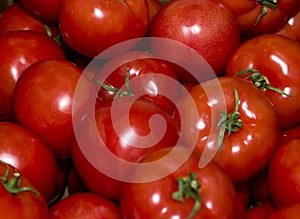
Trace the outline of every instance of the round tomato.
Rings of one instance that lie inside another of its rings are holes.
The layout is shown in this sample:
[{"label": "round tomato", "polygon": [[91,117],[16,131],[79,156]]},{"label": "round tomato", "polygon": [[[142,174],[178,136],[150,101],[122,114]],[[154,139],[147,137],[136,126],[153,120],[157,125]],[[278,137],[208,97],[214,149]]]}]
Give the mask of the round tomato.
[{"label": "round tomato", "polygon": [[[186,97],[179,101],[178,105],[185,109],[178,120],[186,121],[181,129],[183,137],[189,146],[195,147],[195,151],[200,157],[200,167],[206,164],[212,159],[221,165],[232,178],[236,182],[240,182],[248,179],[262,170],[268,163],[279,142],[279,125],[275,111],[268,98],[253,85],[240,78],[226,77],[219,77],[218,79],[214,79],[195,86],[191,89],[190,94],[193,98],[198,111],[194,111]],[[194,113],[198,113],[199,118],[196,120],[192,117]],[[196,145],[191,139],[197,137]]]},{"label": "round tomato", "polygon": [[274,34],[267,34],[249,40],[240,46],[232,55],[227,64],[226,71],[226,76],[233,76],[239,73],[238,77],[244,78],[251,83],[253,83],[264,92],[264,93],[271,101],[278,116],[281,128],[286,128],[295,124],[300,121],[300,85],[300,74],[299,70],[300,66],[300,56],[296,55],[300,53],[300,44],[297,42],[288,38]]},{"label": "round tomato", "polygon": [[80,192],[82,193],[77,193],[69,196],[65,198],[57,203],[52,207],[50,209],[49,215],[50,215],[49,219],[72,219],[76,218],[85,219],[121,219],[121,213],[119,207],[113,202],[98,195],[92,193],[84,192]]},{"label": "round tomato", "polygon": [[[229,177],[219,165],[212,161],[206,166],[202,168],[198,167],[199,157],[192,155],[177,169],[171,169],[175,167],[179,157],[185,157],[186,149],[177,147],[176,149],[172,148],[167,148],[155,151],[147,155],[142,162],[148,163],[156,161],[167,155],[171,150],[175,151],[174,156],[166,163],[161,163],[159,169],[150,168],[145,170],[138,169],[132,172],[132,177],[136,179],[136,183],[129,183],[124,186],[123,192],[120,201],[121,208],[124,219],[165,218],[175,218],[179,219],[194,218],[214,218],[231,219],[236,218],[236,206],[237,198],[233,183]],[[168,171],[170,168],[173,172],[165,177],[156,179],[159,172]],[[139,182],[146,176],[151,176],[156,180],[145,182]]]},{"label": "round tomato", "polygon": [[0,212],[5,218],[14,219],[26,218],[35,219],[49,219],[48,206],[46,200],[37,190],[30,181],[16,170],[9,165],[2,162],[0,162]]},{"label": "round tomato", "polygon": [[106,1],[86,0],[61,0],[59,10],[59,24],[62,37],[74,50],[86,56],[95,57],[104,50],[120,42],[134,38],[143,37],[147,30],[149,23],[149,11],[146,0],[136,0],[118,1],[110,0]]},{"label": "round tomato", "polygon": [[[13,96],[12,105],[13,119],[32,132],[54,152],[57,157],[71,157],[71,146],[74,139],[73,125],[72,121],[73,117],[80,118],[86,111],[85,104],[91,101],[95,98],[95,91],[91,81],[87,78],[81,77],[81,70],[72,63],[64,59],[48,59],[33,64],[23,72],[16,85]],[[73,99],[76,88],[81,92],[81,96]],[[80,76],[82,82],[77,86]]]},{"label": "round tomato", "polygon": [[284,143],[277,149],[270,162],[268,172],[270,193],[273,201],[279,207],[292,203],[299,202],[300,200],[300,193],[298,189],[300,185],[299,176],[300,163],[299,159],[300,153],[300,139],[294,139]]},{"label": "round tomato", "polygon": [[[217,75],[220,75],[224,73],[225,65],[232,52],[236,49],[240,42],[239,31],[234,17],[230,10],[219,0],[175,0],[164,5],[157,13],[153,19],[150,26],[149,33],[150,37],[161,37],[178,41],[187,45],[199,53],[211,66]],[[188,60],[191,58],[185,53],[177,51],[177,47],[167,50],[160,44],[152,47],[151,49],[156,53],[165,53],[174,58],[174,60]]]},{"label": "round tomato", "polygon": [[270,202],[267,202],[260,204],[250,208],[251,209],[247,210],[246,217],[246,219],[264,219],[275,211],[276,211],[276,207]]},{"label": "round tomato", "polygon": [[37,0],[20,0],[20,1],[24,6],[28,10],[33,13],[47,20],[57,20],[58,18],[58,10],[60,2],[60,0],[45,0],[41,1]]},{"label": "round tomato", "polygon": [[42,143],[40,141],[37,137],[22,127],[18,125],[11,122],[0,122],[0,160],[9,164],[20,171],[20,173],[30,180],[41,193],[49,200],[53,198],[54,192],[56,188],[57,182],[58,167],[54,156],[50,149]]},{"label": "round tomato", "polygon": [[0,111],[0,118],[4,120],[11,119],[11,102],[12,94],[14,90],[16,82],[24,70],[32,64],[38,61],[51,58],[64,58],[65,56],[61,48],[50,38],[43,33],[39,33],[35,31],[29,31],[21,30],[19,31],[13,31],[0,34],[0,102],[1,106]]},{"label": "round tomato", "polygon": [[268,216],[263,219],[298,219],[300,214],[300,202],[296,202],[298,203],[290,204],[288,205],[277,209]]},{"label": "round tomato", "polygon": [[300,138],[300,123],[297,123],[297,124],[293,126],[286,129],[282,129],[281,132],[281,143],[297,138]]}]

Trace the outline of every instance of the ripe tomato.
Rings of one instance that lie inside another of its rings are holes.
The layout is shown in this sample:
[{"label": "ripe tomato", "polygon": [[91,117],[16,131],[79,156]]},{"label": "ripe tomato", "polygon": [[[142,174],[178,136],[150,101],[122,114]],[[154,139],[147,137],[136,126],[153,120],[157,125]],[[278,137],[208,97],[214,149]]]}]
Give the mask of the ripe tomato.
[{"label": "ripe tomato", "polygon": [[297,219],[299,218],[300,210],[300,202],[296,202],[298,203],[290,204],[288,205],[277,209],[270,215],[264,218],[265,219]]},{"label": "ripe tomato", "polygon": [[241,74],[237,77],[248,78],[249,82],[254,84],[262,90],[272,103],[278,116],[281,128],[286,128],[295,124],[300,121],[300,100],[299,95],[300,74],[299,70],[300,66],[300,56],[296,55],[300,53],[300,44],[297,42],[288,38],[274,34],[267,34],[249,40],[240,46],[233,54],[227,63],[226,74],[228,76],[233,76],[240,72],[245,72],[245,74]]},{"label": "ripe tomato", "polygon": [[60,2],[60,0],[45,0],[41,1],[37,0],[20,0],[20,1],[24,6],[26,9],[35,14],[47,20],[57,20],[58,18],[58,10]]},{"label": "ripe tomato", "polygon": [[19,30],[21,31],[15,31],[3,33],[0,34],[0,101],[1,105],[0,112],[0,119],[7,120],[11,119],[11,102],[12,94],[14,90],[16,82],[24,70],[32,64],[38,61],[50,58],[65,58],[64,54],[60,47],[50,38],[44,34],[32,31]]},{"label": "ripe tomato", "polygon": [[32,219],[49,219],[48,206],[44,196],[40,195],[36,189],[33,185],[27,178],[22,175],[15,169],[9,165],[2,162],[0,162],[0,214],[6,218],[11,219],[29,218]]},{"label": "ripe tomato", "polygon": [[299,202],[300,200],[300,193],[298,189],[300,185],[299,177],[300,171],[299,173],[300,163],[299,159],[300,153],[300,139],[294,139],[284,143],[277,149],[270,162],[268,172],[270,193],[273,201],[279,207],[292,203]]},{"label": "ripe tomato", "polygon": [[[278,144],[280,130],[276,114],[270,102],[264,94],[253,85],[240,78],[226,77],[219,77],[218,79],[214,79],[193,87],[190,93],[198,109],[198,120],[191,119],[194,111],[185,97],[177,104],[186,109],[180,116],[181,121],[186,121],[181,129],[183,137],[192,148],[194,143],[189,140],[197,136],[197,140],[194,152],[201,156],[200,165],[204,165],[212,159],[221,165],[232,178],[236,182],[240,182],[248,179],[262,170],[267,164]],[[194,127],[188,129],[186,127]]]},{"label": "ripe tomato", "polygon": [[240,30],[242,34],[247,38],[268,33],[274,33],[280,29],[285,24],[286,20],[292,16],[296,8],[300,7],[300,2],[297,0],[279,0],[281,1],[273,0],[258,0],[254,1],[244,0],[222,0],[232,11],[236,17],[237,22]]},{"label": "ripe tomato", "polygon": [[104,50],[120,42],[134,38],[143,37],[147,30],[149,23],[149,11],[146,0],[138,0],[118,1],[110,0],[106,1],[88,0],[61,0],[59,10],[59,24],[62,37],[74,50],[86,56],[95,57]]},{"label": "ripe tomato", "polygon": [[[147,154],[152,151],[168,146],[168,147],[175,146],[178,140],[179,132],[177,124],[173,118],[160,107],[151,101],[141,98],[134,101],[131,106],[132,97],[121,97],[114,100],[114,103],[108,103],[97,105],[95,112],[92,112],[85,116],[83,120],[79,125],[76,136],[77,142],[73,144],[72,156],[75,166],[82,180],[91,191],[113,200],[118,200],[120,196],[124,182],[128,180],[128,176],[131,167],[128,165],[137,163]],[[153,123],[149,121],[153,115],[160,116],[163,122],[152,120]],[[130,110],[125,113],[124,111],[130,104]],[[101,181],[101,186],[98,185]]]},{"label": "ripe tomato", "polygon": [[285,142],[289,140],[295,139],[296,138],[300,138],[300,123],[299,123],[295,125],[286,129],[282,129],[281,132],[281,143]]},{"label": "ripe tomato", "polygon": [[248,210],[247,211],[246,215],[246,219],[264,219],[275,211],[276,211],[276,207],[270,202],[267,202],[260,204],[253,207]]},{"label": "ripe tomato", "polygon": [[0,122],[0,160],[9,164],[20,171],[20,173],[30,180],[41,193],[49,200],[53,197],[57,182],[58,167],[55,158],[53,154],[48,147],[41,143],[39,139],[34,135],[22,127],[11,122]]},{"label": "ripe tomato", "polygon": [[[70,62],[64,59],[48,59],[33,64],[25,70],[17,82],[13,96],[12,105],[13,119],[32,132],[54,152],[57,157],[71,157],[71,146],[74,139],[73,125],[72,121],[73,117],[80,118],[85,112],[85,105],[95,97],[95,90],[90,80],[83,78],[80,86],[76,86],[81,75],[81,70]],[[75,99],[72,98],[77,88],[81,91],[81,96]]]},{"label": "ripe tomato", "polygon": [[147,182],[139,182],[146,175],[151,176],[155,179],[157,173],[174,168],[178,162],[177,158],[183,156],[187,151],[183,148],[167,148],[155,151],[147,155],[142,162],[153,162],[167,155],[171,150],[175,150],[174,156],[166,163],[161,163],[160,168],[156,169],[151,168],[141,171],[137,170],[132,172],[132,176],[137,180],[136,183],[129,183],[124,186],[123,192],[120,201],[121,208],[124,219],[140,219],[149,218],[153,219],[160,218],[176,218],[180,219],[193,218],[210,218],[231,219],[236,218],[236,204],[237,198],[233,183],[223,169],[213,161],[203,168],[198,167],[199,160],[197,156],[192,155],[177,170],[173,169],[172,173],[166,177]]},{"label": "ripe tomato", "polygon": [[[240,42],[239,31],[234,17],[230,10],[219,0],[175,0],[164,5],[157,13],[153,19],[150,26],[149,33],[150,37],[161,37],[181,42],[197,51],[211,66],[217,75],[220,75],[224,73],[225,65],[232,52],[236,49]],[[158,45],[151,49],[156,53],[167,53],[169,56],[176,57],[175,60],[188,60],[191,58],[187,54],[180,52],[175,48],[165,51],[165,49],[162,45]]]},{"label": "ripe tomato", "polygon": [[72,219],[76,218],[85,219],[121,219],[121,213],[118,205],[113,202],[98,195],[91,193],[85,192],[77,193],[69,196],[60,201],[53,206],[50,210],[49,215],[50,215],[49,219]]}]

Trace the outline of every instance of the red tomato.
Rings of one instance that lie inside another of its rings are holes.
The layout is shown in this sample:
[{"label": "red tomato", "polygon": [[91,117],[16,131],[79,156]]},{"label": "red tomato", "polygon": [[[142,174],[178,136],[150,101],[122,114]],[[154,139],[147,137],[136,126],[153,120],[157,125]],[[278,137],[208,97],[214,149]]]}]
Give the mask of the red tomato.
[{"label": "red tomato", "polygon": [[297,138],[300,138],[300,123],[299,123],[295,125],[286,129],[282,129],[281,132],[281,143]]},{"label": "red tomato", "polygon": [[274,33],[282,28],[288,18],[292,16],[296,8],[300,7],[300,2],[297,0],[279,0],[281,1],[273,0],[258,0],[254,1],[244,0],[222,0],[232,11],[236,17],[241,33],[247,38],[268,33]]},{"label": "red tomato", "polygon": [[247,180],[242,182],[236,183],[234,185],[235,189],[238,197],[241,203],[243,208],[246,209],[248,207],[250,199],[250,190],[249,183]]},{"label": "red tomato", "polygon": [[[176,0],[168,3],[161,8],[152,21],[150,26],[149,33],[150,37],[161,37],[181,42],[197,51],[211,66],[217,75],[223,74],[225,69],[225,65],[232,52],[236,49],[240,42],[239,31],[233,15],[229,9],[220,1],[216,0]],[[162,45],[158,45],[152,48],[155,53],[165,53],[177,60],[189,60],[190,58],[186,53],[180,52],[175,48],[166,51]]]},{"label": "red tomato", "polygon": [[[73,123],[72,122],[73,117],[80,118],[85,112],[85,105],[94,99],[95,95],[95,90],[90,80],[83,78],[80,86],[76,86],[81,76],[81,70],[70,62],[64,59],[48,59],[33,64],[25,70],[17,82],[13,96],[12,104],[12,108],[14,119],[36,135],[42,141],[59,157],[71,157],[71,146],[74,139]],[[72,98],[77,88],[80,92],[81,96],[75,99]]]},{"label": "red tomato", "polygon": [[267,34],[249,40],[240,46],[233,54],[227,64],[226,75],[231,76],[235,75],[239,72],[243,72],[247,73],[238,76],[244,78],[249,77],[249,81],[259,87],[270,100],[272,103],[277,113],[281,127],[282,128],[286,128],[295,124],[300,121],[300,74],[299,70],[300,66],[300,56],[296,55],[300,53],[300,44],[297,42],[288,38],[274,34]]},{"label": "red tomato", "polygon": [[157,0],[147,0],[147,2],[149,10],[150,22],[151,22],[153,18],[160,9],[163,6],[161,2]]},{"label": "red tomato", "polygon": [[276,211],[276,207],[271,202],[267,202],[255,206],[249,209],[246,214],[246,219],[264,219],[269,215]]},{"label": "red tomato", "polygon": [[95,57],[104,50],[120,42],[134,38],[143,37],[147,30],[149,22],[149,11],[146,0],[140,0],[116,1],[110,0],[106,1],[86,0],[61,0],[59,11],[59,22],[61,34],[64,40],[76,51],[86,56]]},{"label": "red tomato", "polygon": [[0,210],[0,214],[4,217],[8,219],[18,219],[22,218],[39,219],[49,219],[48,206],[44,196],[40,195],[37,190],[30,181],[9,165],[4,163],[0,162]]},{"label": "red tomato", "polygon": [[[261,92],[253,85],[240,78],[226,77],[220,77],[217,79],[211,80],[198,85],[194,86],[190,92],[198,110],[198,114],[199,118],[195,120],[193,115],[196,113],[186,97],[181,100],[178,105],[186,109],[180,116],[181,121],[186,121],[181,129],[183,137],[191,147],[195,147],[195,151],[200,157],[201,166],[213,159],[222,166],[235,182],[240,182],[248,179],[258,173],[266,166],[278,144],[280,130],[276,114],[270,102],[262,92]],[[195,135],[197,139],[196,144],[189,139],[195,139]]]},{"label": "red tomato", "polygon": [[15,168],[19,170],[21,174],[31,181],[39,191],[46,197],[48,201],[53,197],[57,182],[58,167],[55,158],[53,154],[48,147],[41,143],[39,139],[34,135],[22,127],[13,123],[9,122],[0,122],[0,160],[11,165]]},{"label": "red tomato", "polygon": [[[155,103],[141,98],[136,100],[131,104],[132,97],[122,97],[115,100],[113,104],[101,104],[96,106],[96,110],[87,115],[79,126],[76,137],[77,141],[73,146],[72,157],[76,168],[81,178],[85,184],[91,191],[104,196],[110,199],[118,200],[125,180],[127,182],[127,176],[130,170],[128,167],[128,162],[132,164],[138,163],[145,155],[152,151],[168,146],[168,147],[175,146],[178,140],[179,133],[177,124],[173,118]],[[165,122],[165,126],[160,122],[155,122],[149,124],[149,119],[155,115],[159,115]],[[124,113],[124,109],[128,107],[130,105],[129,112]],[[107,149],[111,153],[107,155]],[[112,159],[110,154],[115,155]],[[126,125],[127,117],[129,121]],[[99,141],[99,136],[103,141]],[[146,144],[144,148],[141,144]],[[101,181],[101,186],[98,185]]]},{"label": "red tomato", "polygon": [[44,34],[33,31],[23,31],[16,31],[4,33],[0,34],[0,102],[1,106],[0,111],[0,118],[6,120],[11,119],[11,102],[12,94],[14,90],[16,82],[24,70],[32,64],[38,61],[50,58],[65,58],[64,54],[60,47],[50,38]]},{"label": "red tomato", "polygon": [[264,218],[265,219],[298,219],[300,214],[300,202],[296,202],[298,203],[290,204],[288,205],[280,208],[276,210],[270,215]]},{"label": "red tomato", "polygon": [[300,200],[300,192],[298,188],[300,185],[299,174],[300,176],[300,162],[299,158],[300,154],[300,139],[295,139],[286,142],[281,145],[277,150],[273,156],[270,162],[268,172],[270,193],[273,201],[279,207],[292,203],[299,202]]},{"label": "red tomato", "polygon": [[121,208],[124,219],[140,219],[149,218],[153,219],[160,218],[175,218],[179,219],[194,218],[208,218],[233,219],[236,215],[236,210],[235,205],[237,198],[234,186],[231,180],[221,167],[214,162],[210,162],[207,166],[199,169],[198,164],[199,160],[197,156],[190,156],[182,166],[175,170],[169,175],[163,178],[148,182],[139,182],[138,180],[143,178],[144,175],[156,177],[156,173],[174,168],[178,162],[177,158],[183,156],[186,152],[184,148],[171,149],[167,148],[166,149],[158,150],[149,154],[143,160],[143,162],[152,162],[158,160],[168,154],[171,150],[175,150],[175,155],[166,163],[161,163],[160,168],[156,169],[151,168],[141,171],[134,171],[132,177],[136,177],[138,183],[129,183],[124,186],[123,192],[120,201]]},{"label": "red tomato", "polygon": [[28,10],[37,15],[45,19],[50,20],[57,20],[58,18],[58,11],[60,0],[45,0],[41,1],[37,0],[20,0],[20,1],[24,6]]}]

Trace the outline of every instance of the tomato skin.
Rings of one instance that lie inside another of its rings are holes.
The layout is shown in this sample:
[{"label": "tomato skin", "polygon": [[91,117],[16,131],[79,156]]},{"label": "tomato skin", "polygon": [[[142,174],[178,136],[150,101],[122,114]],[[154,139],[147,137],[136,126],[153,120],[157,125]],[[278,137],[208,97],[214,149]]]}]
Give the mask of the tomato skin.
[{"label": "tomato skin", "polygon": [[281,143],[283,143],[290,140],[297,138],[300,138],[300,123],[299,123],[295,125],[286,129],[282,129],[281,132]]},{"label": "tomato skin", "polygon": [[16,83],[18,79],[24,70],[32,64],[38,61],[50,58],[65,58],[63,51],[61,49],[54,41],[44,34],[32,31],[19,30],[21,31],[16,31],[4,33],[0,34],[0,48],[1,46],[0,55],[0,101],[1,105],[0,112],[0,119],[7,120],[11,119],[11,100],[13,91]]},{"label": "tomato skin", "polygon": [[297,219],[299,218],[300,210],[300,204],[298,201],[297,203],[291,204],[288,205],[283,207],[279,208],[276,210],[270,215],[264,218],[267,219]]},{"label": "tomato skin", "polygon": [[[196,136],[198,139],[195,146],[195,152],[200,156],[205,156],[204,159],[213,159],[222,166],[235,182],[240,182],[248,179],[258,173],[266,166],[277,146],[278,146],[280,130],[276,114],[270,102],[262,92],[261,92],[253,85],[240,78],[226,77],[219,77],[218,79],[214,79],[193,87],[190,93],[193,98],[198,110],[199,118],[197,121],[191,119],[191,114],[195,113],[184,97],[178,104],[182,107],[185,107],[186,111],[180,115],[181,119],[186,124],[182,128],[182,137],[186,140],[188,145],[192,147],[194,143],[189,140]],[[239,129],[228,137],[225,131],[225,136],[220,150],[218,153],[218,139],[220,130],[217,126],[218,121],[222,112],[225,108],[230,115],[234,110],[236,99],[234,95],[234,87],[237,91],[239,96],[238,112],[240,116],[239,120],[243,123],[243,127]],[[207,154],[202,154],[205,148]],[[195,127],[191,129],[186,129],[189,127]],[[264,146],[262,150],[262,143]]]},{"label": "tomato skin", "polygon": [[20,171],[20,173],[30,180],[41,193],[49,200],[51,199],[54,194],[56,186],[58,170],[57,164],[54,156],[47,146],[42,143],[37,137],[22,127],[14,123],[10,122],[0,122],[0,160],[9,164]]},{"label": "tomato skin", "polygon": [[[300,73],[298,69],[300,68],[300,57],[296,55],[300,53],[300,44],[288,38],[274,34],[267,34],[249,40],[240,46],[233,54],[227,64],[226,71],[226,76],[232,76],[239,72],[250,68],[258,70],[269,81],[270,85],[283,91],[290,95],[290,96],[273,91],[269,89],[265,89],[264,93],[271,101],[277,113],[281,128],[286,128],[295,124],[300,121],[300,100],[299,95]],[[249,74],[237,76],[244,78]]]},{"label": "tomato skin", "polygon": [[[198,166],[199,158],[191,155],[185,163],[169,175],[163,178],[151,182],[135,183],[129,183],[125,185],[120,201],[121,208],[124,219],[161,218],[176,218],[180,219],[187,218],[193,208],[194,202],[192,198],[185,198],[183,203],[172,199],[172,193],[178,190],[178,187],[176,179],[180,177],[187,177],[192,171],[197,175],[197,179],[201,184],[200,192],[201,194],[201,206],[194,218],[231,218],[235,218],[236,213],[235,204],[237,198],[233,184],[231,180],[225,172],[215,162],[211,162],[206,166],[200,169]],[[171,148],[165,148],[149,154],[144,158],[143,162],[155,161],[170,152]],[[150,169],[145,172],[134,172],[134,177],[140,177],[144,174],[155,176],[157,170]],[[177,161],[176,158],[161,166],[161,169],[165,169],[172,168]],[[182,156],[186,151],[177,148],[175,149],[178,156]]]},{"label": "tomato skin", "polygon": [[58,18],[58,10],[60,2],[60,0],[46,0],[42,1],[36,0],[20,0],[20,1],[24,6],[28,10],[44,19],[49,20],[57,20]]},{"label": "tomato skin", "polygon": [[59,10],[59,22],[61,34],[63,38],[73,49],[82,54],[90,57],[94,57],[104,50],[120,42],[134,38],[143,37],[147,30],[149,23],[149,12],[146,0],[130,0],[125,2],[109,0],[110,1],[82,0],[61,0]]},{"label": "tomato skin", "polygon": [[50,209],[49,215],[50,215],[49,219],[72,219],[76,218],[85,219],[122,219],[119,207],[113,202],[98,195],[92,193],[84,192],[80,192],[82,193],[77,193],[69,196],[57,203]]},{"label": "tomato skin", "polygon": [[260,204],[249,209],[246,214],[246,219],[264,219],[269,215],[276,211],[276,208],[273,203],[269,202],[265,202],[265,203]]},{"label": "tomato skin", "polygon": [[[4,187],[1,181],[0,186],[0,213],[8,219],[18,219],[22,218],[39,219],[49,219],[48,212],[48,206],[46,200],[43,195],[38,195],[32,192],[23,192],[16,194],[12,194],[7,191]],[[9,179],[11,178],[15,169],[11,166],[4,163],[0,162],[0,174],[3,178],[8,167],[9,169]],[[22,174],[20,177],[20,187],[29,187],[36,190],[32,183],[25,177]]]},{"label": "tomato skin", "polygon": [[[217,75],[220,75],[224,73],[225,65],[231,53],[236,49],[240,42],[239,31],[233,15],[229,9],[220,1],[216,0],[175,0],[177,1],[172,1],[162,7],[158,12],[152,21],[150,26],[149,33],[150,37],[161,37],[178,41],[183,43],[197,51],[211,66]],[[168,56],[175,57],[175,60],[185,60],[191,58],[184,53],[179,53],[176,49],[165,51],[162,45],[158,45],[158,48],[154,48],[155,53],[166,53],[167,51]]]},{"label": "tomato skin", "polygon": [[[89,79],[83,78],[80,87],[77,84],[81,76],[81,70],[70,62],[64,59],[48,59],[33,64],[24,71],[17,83],[15,89],[13,96],[12,105],[13,116],[14,120],[32,132],[52,150],[56,156],[62,158],[71,156],[71,147],[74,137],[72,118],[80,118],[85,112],[85,105],[94,99],[95,93],[94,87]],[[76,89],[81,89],[82,95],[77,99],[72,99]]]},{"label": "tomato skin", "polygon": [[272,199],[278,208],[279,207],[284,206],[291,203],[300,202],[300,193],[297,188],[299,187],[299,171],[300,163],[299,159],[300,149],[300,139],[295,139],[286,142],[281,145],[276,151],[273,156],[270,162],[268,171],[270,192]]}]

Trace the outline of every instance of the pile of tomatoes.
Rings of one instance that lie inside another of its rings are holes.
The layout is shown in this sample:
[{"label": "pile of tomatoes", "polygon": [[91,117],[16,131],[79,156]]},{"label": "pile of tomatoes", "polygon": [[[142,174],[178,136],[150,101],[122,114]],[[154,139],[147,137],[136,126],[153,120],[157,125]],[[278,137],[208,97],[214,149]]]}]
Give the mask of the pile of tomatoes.
[{"label": "pile of tomatoes", "polygon": [[91,0],[18,0],[0,2],[0,205],[0,214],[7,218],[50,219],[72,219],[76,218],[101,219],[143,219],[147,218],[190,219],[194,218],[231,219],[295,219],[300,213],[300,0],[172,0],[168,1],[152,0],[101,1]]}]

